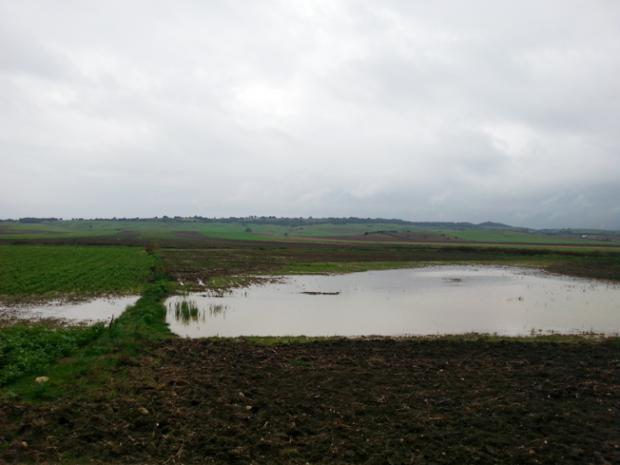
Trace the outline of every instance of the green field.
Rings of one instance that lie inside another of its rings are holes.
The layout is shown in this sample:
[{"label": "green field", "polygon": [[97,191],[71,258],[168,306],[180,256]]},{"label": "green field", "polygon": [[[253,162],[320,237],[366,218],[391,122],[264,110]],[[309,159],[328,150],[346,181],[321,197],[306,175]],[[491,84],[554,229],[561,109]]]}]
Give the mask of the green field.
[{"label": "green field", "polygon": [[0,245],[0,300],[10,301],[29,300],[36,298],[75,297],[127,293],[140,293],[156,259],[142,248],[120,246],[116,247],[82,246],[58,246],[30,245],[16,246]]},{"label": "green field", "polygon": [[106,240],[112,243],[124,243],[128,241],[169,241],[207,238],[229,240],[270,241],[276,240],[286,242],[298,240],[341,240],[349,238],[366,241],[419,242],[448,241],[485,243],[562,244],[616,246],[620,245],[620,234],[616,232],[595,232],[591,234],[581,234],[577,231],[545,232],[518,228],[471,225],[467,226],[442,224],[425,225],[420,223],[413,223],[381,221],[366,222],[359,220],[349,223],[345,221],[334,223],[309,220],[292,220],[269,223],[268,220],[226,221],[213,220],[209,221],[190,219],[115,220],[71,220],[34,223],[0,221],[0,242],[23,241],[37,241]]},{"label": "green field", "polygon": [[103,221],[89,220],[87,221],[67,221],[36,224],[6,223],[0,224],[0,240],[31,239],[37,240],[46,239],[79,238],[117,236],[133,237],[143,239],[169,239],[189,233],[195,233],[208,237],[233,240],[271,240],[275,238],[284,239],[288,237],[335,237],[357,235],[367,232],[385,229],[403,231],[408,229],[402,225],[388,224],[322,224],[307,226],[287,226],[275,224],[261,224],[250,222],[229,223],[182,221],[117,221],[109,220]]}]

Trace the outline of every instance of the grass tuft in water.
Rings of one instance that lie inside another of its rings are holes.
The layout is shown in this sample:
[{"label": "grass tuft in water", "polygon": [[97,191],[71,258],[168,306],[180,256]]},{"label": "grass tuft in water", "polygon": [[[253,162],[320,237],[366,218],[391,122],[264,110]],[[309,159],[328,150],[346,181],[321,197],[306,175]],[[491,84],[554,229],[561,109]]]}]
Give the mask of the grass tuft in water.
[{"label": "grass tuft in water", "polygon": [[195,302],[191,300],[183,300],[174,304],[174,311],[175,319],[185,324],[192,322],[198,321],[200,314],[200,312]]}]

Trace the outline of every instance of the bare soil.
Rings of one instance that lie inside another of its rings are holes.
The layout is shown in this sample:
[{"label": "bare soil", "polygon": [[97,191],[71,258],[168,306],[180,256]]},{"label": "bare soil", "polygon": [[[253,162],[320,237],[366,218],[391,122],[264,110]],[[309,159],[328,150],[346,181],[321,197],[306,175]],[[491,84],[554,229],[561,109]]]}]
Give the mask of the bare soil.
[{"label": "bare soil", "polygon": [[59,401],[30,403],[0,398],[0,463],[80,461],[97,463],[338,464],[620,464],[620,347],[617,340],[572,343],[434,339],[340,339],[276,346],[261,346],[245,341],[191,340],[173,339],[147,348],[148,356],[128,360],[98,392],[67,396]]},{"label": "bare soil", "polygon": [[432,243],[451,242],[462,242],[458,238],[444,234],[438,233],[411,232],[407,231],[400,232],[394,231],[376,231],[374,232],[369,232],[364,234],[347,236],[333,236],[328,239],[337,239],[351,241],[391,242],[403,241],[406,242],[419,242],[424,243],[428,242]]}]

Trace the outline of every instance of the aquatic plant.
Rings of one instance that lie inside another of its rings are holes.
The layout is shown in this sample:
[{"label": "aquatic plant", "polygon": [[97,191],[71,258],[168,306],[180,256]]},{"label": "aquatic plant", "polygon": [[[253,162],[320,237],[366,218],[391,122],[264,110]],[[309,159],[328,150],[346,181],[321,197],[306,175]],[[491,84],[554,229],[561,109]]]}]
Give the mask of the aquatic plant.
[{"label": "aquatic plant", "polygon": [[174,311],[175,319],[183,323],[184,324],[188,324],[193,321],[198,321],[200,316],[200,312],[195,302],[191,300],[182,300],[182,301],[174,303]]},{"label": "aquatic plant", "polygon": [[228,308],[228,306],[221,304],[210,304],[209,307],[208,312],[209,310],[209,316],[213,317],[218,316],[223,316]]}]

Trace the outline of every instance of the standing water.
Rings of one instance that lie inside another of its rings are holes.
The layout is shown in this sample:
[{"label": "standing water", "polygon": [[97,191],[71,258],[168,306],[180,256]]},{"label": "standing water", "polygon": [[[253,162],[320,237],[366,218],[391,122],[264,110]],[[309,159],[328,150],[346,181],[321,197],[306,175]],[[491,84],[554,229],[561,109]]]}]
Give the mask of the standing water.
[{"label": "standing water", "polygon": [[507,335],[526,335],[534,333],[560,333],[565,334],[591,332],[611,335],[620,333],[620,285],[548,274],[543,272],[509,267],[485,266],[437,266],[425,268],[373,271],[340,275],[308,275],[286,276],[280,282],[237,289],[221,296],[197,293],[167,299],[167,321],[174,334],[190,337],[226,336],[329,336],[462,334],[471,332]]},{"label": "standing water", "polygon": [[44,304],[24,306],[22,307],[4,307],[0,306],[0,317],[7,317],[21,319],[33,320],[50,318],[55,319],[64,320],[68,322],[93,322],[108,321],[113,318],[117,317],[129,306],[134,304],[138,300],[139,296],[122,296],[120,297],[108,297],[98,298],[86,301],[72,302],[51,302]]}]

